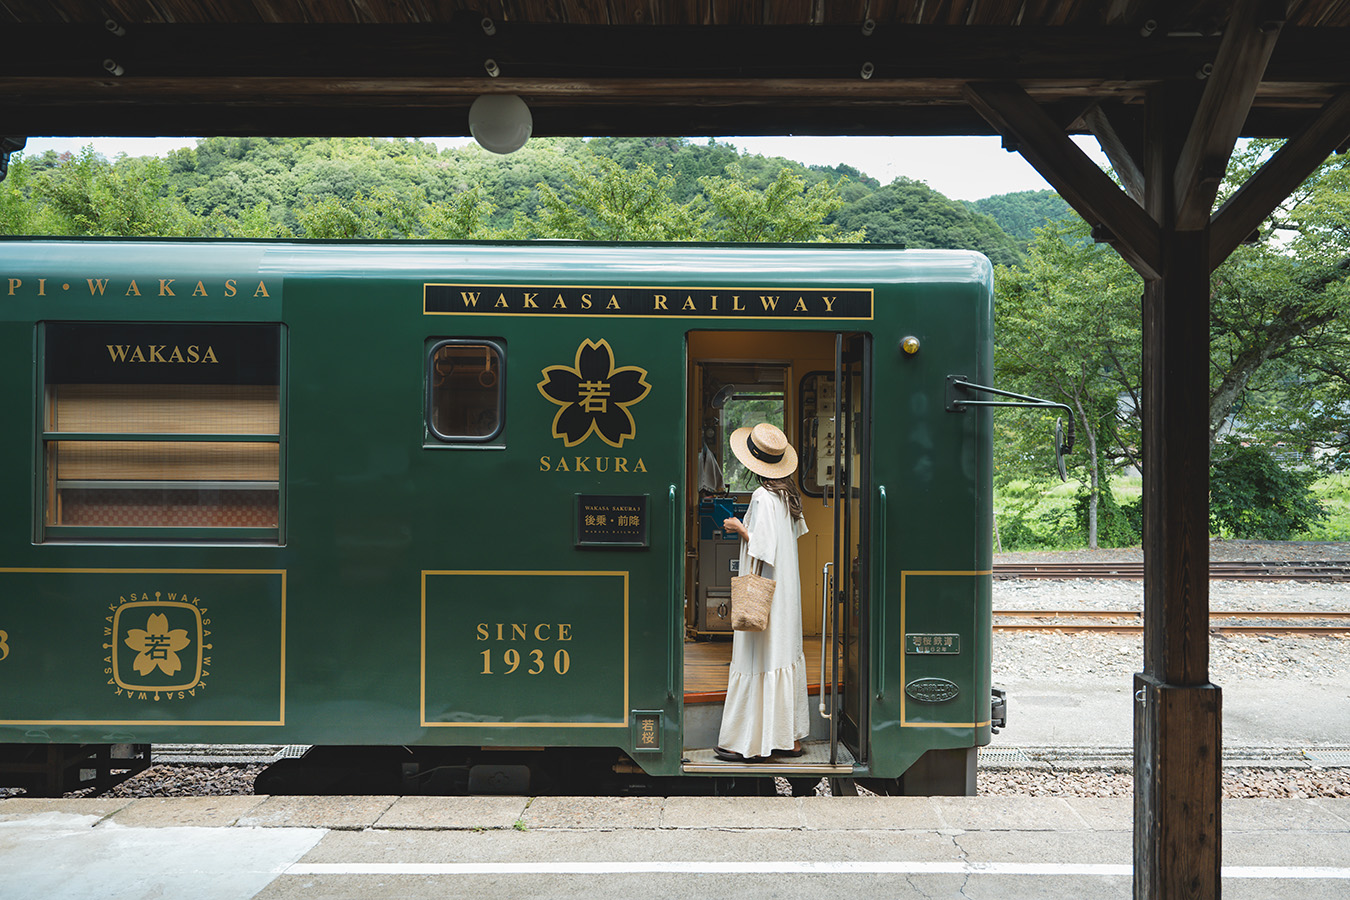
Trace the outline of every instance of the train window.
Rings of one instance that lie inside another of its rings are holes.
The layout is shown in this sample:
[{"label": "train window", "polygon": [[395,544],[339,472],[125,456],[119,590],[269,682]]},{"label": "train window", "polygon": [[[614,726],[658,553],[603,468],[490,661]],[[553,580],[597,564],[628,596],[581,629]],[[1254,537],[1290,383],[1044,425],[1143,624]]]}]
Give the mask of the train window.
[{"label": "train window", "polygon": [[735,492],[752,492],[758,484],[758,479],[741,464],[730,448],[730,438],[736,429],[767,422],[785,430],[785,366],[777,364],[704,364],[704,386],[708,407],[705,413],[709,418],[705,428],[706,436],[720,434],[721,470],[724,489]]},{"label": "train window", "polygon": [[504,424],[504,376],[505,354],[504,344],[498,340],[447,339],[434,342],[429,350],[427,368],[427,428],[430,435],[438,442],[480,444],[492,441],[501,434]]},{"label": "train window", "polygon": [[223,540],[280,543],[282,519],[282,326],[273,324],[46,323],[43,331],[42,540]]}]

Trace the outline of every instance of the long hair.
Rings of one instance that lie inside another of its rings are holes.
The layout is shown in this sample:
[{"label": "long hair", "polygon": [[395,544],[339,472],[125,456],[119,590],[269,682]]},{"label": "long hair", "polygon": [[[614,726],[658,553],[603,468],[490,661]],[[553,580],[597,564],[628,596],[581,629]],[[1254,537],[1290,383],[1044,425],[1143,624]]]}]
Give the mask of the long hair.
[{"label": "long hair", "polygon": [[804,518],[800,493],[791,475],[781,478],[768,478],[764,476],[759,476],[761,485],[782,498],[787,506],[791,517],[796,521]]}]

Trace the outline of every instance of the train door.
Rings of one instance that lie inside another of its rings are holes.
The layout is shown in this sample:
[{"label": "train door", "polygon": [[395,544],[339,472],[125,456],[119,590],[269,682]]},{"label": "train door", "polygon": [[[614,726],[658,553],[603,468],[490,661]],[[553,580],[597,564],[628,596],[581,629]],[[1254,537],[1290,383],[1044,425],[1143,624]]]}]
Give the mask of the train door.
[{"label": "train door", "polygon": [[859,762],[867,759],[868,608],[869,541],[866,532],[866,487],[870,441],[870,417],[866,402],[870,394],[866,354],[869,348],[864,335],[836,334],[833,372],[816,374],[814,380],[803,385],[803,433],[807,435],[806,455],[814,469],[814,483],[831,515],[832,547],[822,575],[821,613],[820,712],[829,725],[830,762],[839,761],[841,744]]},{"label": "train door", "polygon": [[756,483],[734,460],[727,443],[733,429],[766,420],[782,428],[799,453],[798,481],[809,531],[798,543],[802,597],[801,611],[810,695],[811,733],[802,759],[772,757],[770,768],[847,778],[867,751],[867,625],[866,484],[869,419],[865,336],[860,334],[755,332],[694,332],[689,334],[689,508],[686,582],[685,725],[686,772],[725,773],[722,762],[712,757],[724,700],[730,651],[730,585],[740,544],[720,530],[727,514],[742,514]]}]

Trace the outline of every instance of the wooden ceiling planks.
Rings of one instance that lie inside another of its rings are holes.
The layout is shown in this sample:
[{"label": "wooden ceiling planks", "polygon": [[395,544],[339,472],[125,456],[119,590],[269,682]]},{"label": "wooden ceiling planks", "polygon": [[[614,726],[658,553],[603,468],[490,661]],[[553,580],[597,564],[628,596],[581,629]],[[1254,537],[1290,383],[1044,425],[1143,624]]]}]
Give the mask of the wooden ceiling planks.
[{"label": "wooden ceiling planks", "polygon": [[[1220,0],[619,0],[107,0],[0,0],[0,118],[7,133],[149,134],[171,115],[176,129],[225,134],[385,133],[391,123],[406,122],[391,133],[462,133],[466,106],[481,92],[522,94],[535,112],[536,134],[799,133],[803,134],[990,133],[989,125],[968,107],[961,92],[968,81],[1016,82],[1057,121],[1074,122],[1095,101],[1137,108],[1149,86],[1168,81],[1197,84],[1196,74],[1217,60],[1220,23],[1231,6]],[[1342,61],[1350,30],[1329,23],[1350,24],[1350,0],[1291,0],[1288,18],[1242,127],[1248,135],[1288,135],[1350,84]],[[103,27],[109,16],[126,30],[119,38]],[[1142,27],[1147,16],[1159,16],[1155,30]],[[482,19],[491,19],[496,34],[485,34]],[[487,79],[490,58],[501,77]]]},{"label": "wooden ceiling planks", "polygon": [[[1139,16],[1161,4],[1127,0],[1104,4],[1095,0],[850,0],[841,3],[822,0],[535,0],[209,0],[104,0],[100,4],[73,0],[0,0],[0,18],[16,22],[101,24],[109,15],[125,23],[187,24],[191,23],[394,24],[448,22],[460,16],[483,16],[511,23],[594,25],[796,25],[860,23],[868,17],[880,25],[981,25],[1008,26],[1136,24]],[[1162,5],[1169,26],[1212,28],[1226,19],[1227,4],[1220,0],[1193,0]],[[1350,19],[1350,3],[1345,0],[1293,0],[1290,18],[1291,24],[1346,25]]]},{"label": "wooden ceiling planks", "polygon": [[[0,21],[39,24],[100,24],[110,16],[125,24],[287,23],[292,24],[392,24],[447,23],[463,17],[486,17],[506,23],[593,26],[624,25],[670,26],[687,25],[833,25],[874,21],[879,26],[920,25],[1021,27],[1102,25],[1138,28],[1151,18],[1162,31],[1213,34],[1225,24],[1232,5],[1224,0],[1179,0],[1165,4],[1154,0],[911,0],[771,0],[472,0],[138,0],[104,0],[100,4],[73,0],[0,0]],[[1350,27],[1350,0],[1289,0],[1288,23],[1296,27]]]}]

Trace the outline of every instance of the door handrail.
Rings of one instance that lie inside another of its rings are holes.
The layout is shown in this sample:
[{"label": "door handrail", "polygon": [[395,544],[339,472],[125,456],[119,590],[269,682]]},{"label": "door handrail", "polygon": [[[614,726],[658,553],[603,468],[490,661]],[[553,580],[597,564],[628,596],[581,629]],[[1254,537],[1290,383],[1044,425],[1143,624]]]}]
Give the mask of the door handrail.
[{"label": "door handrail", "polygon": [[876,662],[877,687],[876,698],[879,702],[884,698],[886,685],[885,668],[887,651],[886,640],[886,614],[887,604],[885,587],[886,581],[887,492],[885,485],[877,485],[877,515],[876,538],[873,544],[872,558],[876,560],[877,583],[874,590],[870,591],[873,607],[876,611],[875,618],[880,644]]},{"label": "door handrail", "polygon": [[825,692],[826,655],[827,649],[830,645],[828,628],[830,601],[832,594],[832,569],[835,564],[831,561],[825,564],[822,570],[821,638],[819,713],[823,719],[828,720],[832,719],[833,713],[833,703],[829,713],[826,712]]}]

